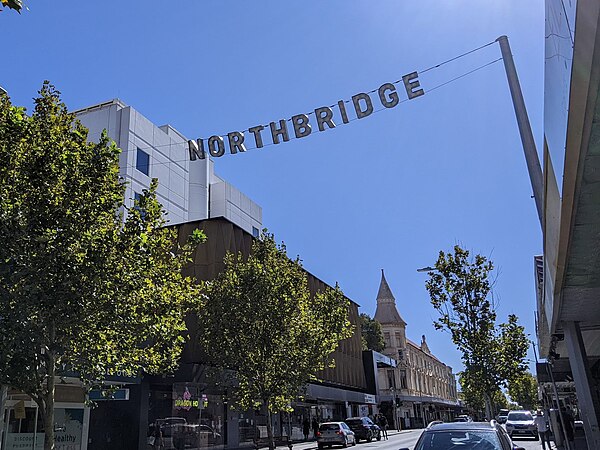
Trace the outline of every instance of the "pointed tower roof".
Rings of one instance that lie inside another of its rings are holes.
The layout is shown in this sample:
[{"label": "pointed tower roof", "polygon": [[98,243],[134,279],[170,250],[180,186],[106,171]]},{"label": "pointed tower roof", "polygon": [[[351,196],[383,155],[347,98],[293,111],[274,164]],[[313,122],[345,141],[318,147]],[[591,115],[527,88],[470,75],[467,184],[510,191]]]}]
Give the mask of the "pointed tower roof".
[{"label": "pointed tower roof", "polygon": [[384,272],[383,268],[382,270],[380,286],[377,297],[377,306],[374,319],[375,319],[382,324],[396,324],[405,326],[406,322],[402,319],[396,307],[395,299],[385,278]]}]

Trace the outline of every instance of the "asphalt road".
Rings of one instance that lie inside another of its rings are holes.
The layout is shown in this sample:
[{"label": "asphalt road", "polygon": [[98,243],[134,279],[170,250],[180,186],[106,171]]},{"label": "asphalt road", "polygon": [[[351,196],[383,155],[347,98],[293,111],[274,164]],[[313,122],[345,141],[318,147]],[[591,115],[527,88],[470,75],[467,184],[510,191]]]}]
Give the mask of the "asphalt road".
[{"label": "asphalt road", "polygon": [[[405,448],[413,450],[417,440],[423,430],[408,430],[400,432],[390,431],[388,440],[376,441],[369,443],[362,441],[354,447],[348,447],[354,450],[397,450]],[[522,447],[527,450],[541,450],[541,445],[540,441],[533,440],[533,438],[518,438],[513,441],[517,446]],[[552,443],[552,449],[556,448]]]}]

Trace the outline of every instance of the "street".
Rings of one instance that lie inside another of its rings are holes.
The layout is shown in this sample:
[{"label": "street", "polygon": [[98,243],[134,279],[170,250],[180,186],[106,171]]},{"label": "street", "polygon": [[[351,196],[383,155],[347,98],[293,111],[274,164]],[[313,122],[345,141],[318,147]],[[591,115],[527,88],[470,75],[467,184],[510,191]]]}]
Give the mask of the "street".
[{"label": "street", "polygon": [[[416,430],[407,430],[399,432],[393,431],[388,431],[389,439],[380,441],[373,441],[369,443],[363,441],[357,444],[355,450],[397,450],[405,448],[413,449],[423,429]],[[531,438],[519,438],[513,441],[515,445],[519,446],[527,450],[537,450],[541,449],[541,443]],[[309,450],[316,449],[316,442],[302,443],[293,445],[294,450]],[[554,444],[551,449],[555,449]]]}]

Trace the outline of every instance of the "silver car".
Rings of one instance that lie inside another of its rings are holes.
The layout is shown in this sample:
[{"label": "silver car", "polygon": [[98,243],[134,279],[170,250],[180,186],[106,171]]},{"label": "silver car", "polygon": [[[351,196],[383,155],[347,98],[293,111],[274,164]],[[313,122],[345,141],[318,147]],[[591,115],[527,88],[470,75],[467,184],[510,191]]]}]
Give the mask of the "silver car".
[{"label": "silver car", "polygon": [[521,436],[530,436],[537,440],[539,439],[537,428],[535,424],[534,419],[530,411],[524,410],[520,411],[509,411],[505,425],[507,433],[512,437]]},{"label": "silver car", "polygon": [[321,424],[317,433],[318,448],[322,449],[327,446],[331,447],[334,445],[340,445],[346,448],[349,444],[356,445],[355,433],[351,430],[345,422],[327,422]]}]

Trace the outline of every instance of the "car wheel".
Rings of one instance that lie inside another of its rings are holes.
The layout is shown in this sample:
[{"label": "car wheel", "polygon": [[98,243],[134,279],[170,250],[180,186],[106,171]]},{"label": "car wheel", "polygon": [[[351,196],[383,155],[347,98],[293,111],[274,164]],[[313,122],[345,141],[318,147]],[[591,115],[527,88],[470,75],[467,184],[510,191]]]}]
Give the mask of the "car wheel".
[{"label": "car wheel", "polygon": [[380,441],[381,439],[381,432],[379,431],[377,435],[377,441]]},{"label": "car wheel", "polygon": [[354,436],[353,443],[353,444],[351,445],[356,446],[357,442],[356,436],[355,438]]},{"label": "car wheel", "polygon": [[537,441],[540,439],[539,434],[536,433],[534,436],[534,439]]},{"label": "car wheel", "polygon": [[343,448],[347,448],[348,446],[348,442],[346,437],[344,437],[344,441],[342,445]]},{"label": "car wheel", "polygon": [[373,438],[371,431],[368,432],[370,433],[368,433],[366,441],[369,442],[371,442]]},{"label": "car wheel", "polygon": [[320,443],[318,443],[318,449],[321,450],[324,448],[324,445]]}]

